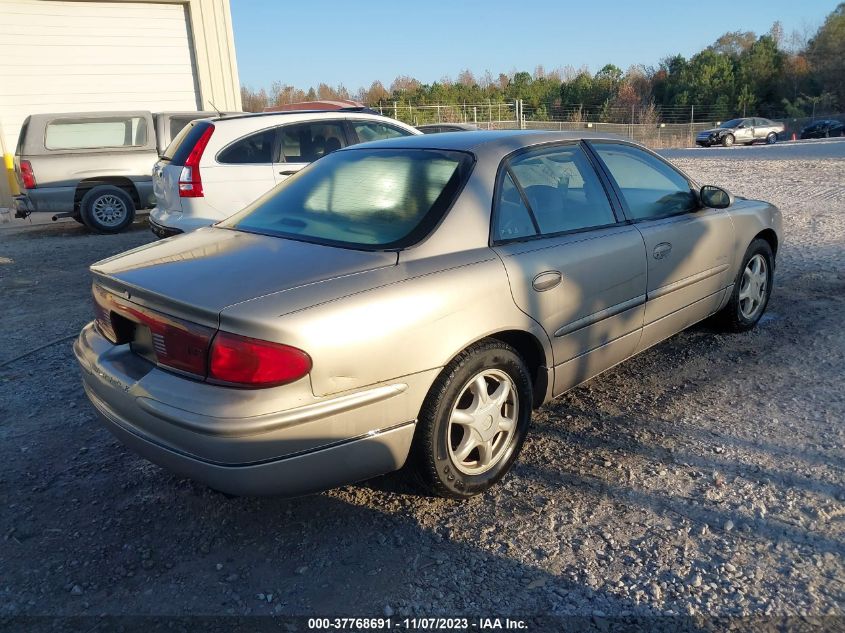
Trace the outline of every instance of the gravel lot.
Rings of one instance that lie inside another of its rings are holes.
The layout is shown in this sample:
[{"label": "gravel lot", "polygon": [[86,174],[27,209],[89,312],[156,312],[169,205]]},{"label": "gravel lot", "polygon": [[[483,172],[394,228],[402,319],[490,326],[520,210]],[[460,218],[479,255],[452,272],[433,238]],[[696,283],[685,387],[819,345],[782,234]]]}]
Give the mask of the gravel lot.
[{"label": "gravel lot", "polygon": [[0,500],[0,618],[19,615],[148,614],[450,615],[499,616],[580,615],[601,629],[604,616],[657,615],[816,617],[828,628],[842,630],[845,580],[845,159],[737,161],[696,155],[675,160],[699,180],[724,185],[737,194],[771,200],[783,209],[787,240],[780,253],[774,294],[761,326],[748,334],[724,336],[704,324],[678,335],[540,410],[515,471],[495,490],[464,503],[420,497],[393,476],[297,500],[230,498],[169,474],[129,452],[97,424],[81,388],[69,337],[19,358],[45,344],[74,335],[91,317],[87,266],[94,261],[152,240],[142,223],[120,236],[92,236],[74,222],[0,229]]}]

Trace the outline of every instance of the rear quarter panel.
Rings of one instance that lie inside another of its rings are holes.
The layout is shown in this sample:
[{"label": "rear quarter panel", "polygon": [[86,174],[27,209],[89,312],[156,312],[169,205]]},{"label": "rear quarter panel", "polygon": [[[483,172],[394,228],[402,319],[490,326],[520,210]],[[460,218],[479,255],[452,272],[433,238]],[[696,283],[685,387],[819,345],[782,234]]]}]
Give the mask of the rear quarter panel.
[{"label": "rear quarter panel", "polygon": [[552,358],[548,338],[539,325],[517,309],[512,299],[506,273],[501,262],[489,248],[402,263],[392,267],[286,291],[226,308],[221,314],[221,329],[293,345],[309,353],[314,361],[311,378],[314,395],[321,396],[346,391],[442,367],[470,344],[496,332],[513,329],[531,332],[541,343],[548,359]]}]

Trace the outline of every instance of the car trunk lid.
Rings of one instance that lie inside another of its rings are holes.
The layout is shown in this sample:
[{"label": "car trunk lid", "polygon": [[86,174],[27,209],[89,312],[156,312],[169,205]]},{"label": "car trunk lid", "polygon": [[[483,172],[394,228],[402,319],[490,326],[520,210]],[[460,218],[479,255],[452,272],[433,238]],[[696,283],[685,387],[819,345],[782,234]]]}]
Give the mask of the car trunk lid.
[{"label": "car trunk lid", "polygon": [[209,227],[181,236],[136,249],[96,263],[91,268],[98,283],[109,290],[134,302],[195,322],[216,327],[218,315],[223,309],[242,302],[284,290],[397,264],[397,252],[371,252],[340,248],[225,229]]}]

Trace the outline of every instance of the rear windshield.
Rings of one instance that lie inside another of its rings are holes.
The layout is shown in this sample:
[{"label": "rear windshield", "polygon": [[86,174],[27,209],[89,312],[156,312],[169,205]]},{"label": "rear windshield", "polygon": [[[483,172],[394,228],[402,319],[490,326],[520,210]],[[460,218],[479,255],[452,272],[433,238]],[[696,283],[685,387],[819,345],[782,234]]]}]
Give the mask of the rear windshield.
[{"label": "rear windshield", "polygon": [[325,244],[371,250],[401,248],[414,244],[430,232],[451,204],[468,176],[473,160],[470,154],[455,151],[407,149],[357,149],[336,152],[318,160],[221,225],[228,228]]},{"label": "rear windshield", "polygon": [[166,148],[160,158],[165,161],[169,161],[172,165],[183,166],[192,149],[207,127],[212,126],[211,122],[203,120],[197,120],[185,126]]},{"label": "rear windshield", "polygon": [[74,119],[70,118],[51,121],[47,124],[45,134],[45,148],[53,150],[110,148],[145,146],[147,142],[147,119],[141,116],[132,116],[128,117],[113,117]]},{"label": "rear windshield", "polygon": [[180,132],[191,122],[199,118],[205,118],[189,115],[183,116],[171,116],[169,122],[169,138],[175,139]]}]

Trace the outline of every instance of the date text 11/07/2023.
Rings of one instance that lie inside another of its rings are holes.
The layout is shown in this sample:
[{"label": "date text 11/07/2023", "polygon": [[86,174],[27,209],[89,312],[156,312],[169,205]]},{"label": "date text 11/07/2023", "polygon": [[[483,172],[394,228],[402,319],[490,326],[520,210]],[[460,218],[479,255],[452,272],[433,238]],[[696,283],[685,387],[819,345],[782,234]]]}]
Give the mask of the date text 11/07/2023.
[{"label": "date text 11/07/2023", "polygon": [[445,617],[381,618],[308,618],[308,629],[320,631],[337,630],[387,630],[404,629],[414,631],[424,631],[453,630],[458,631],[481,630],[527,630],[528,626],[524,620],[508,618],[471,618],[461,617],[449,618]]}]

